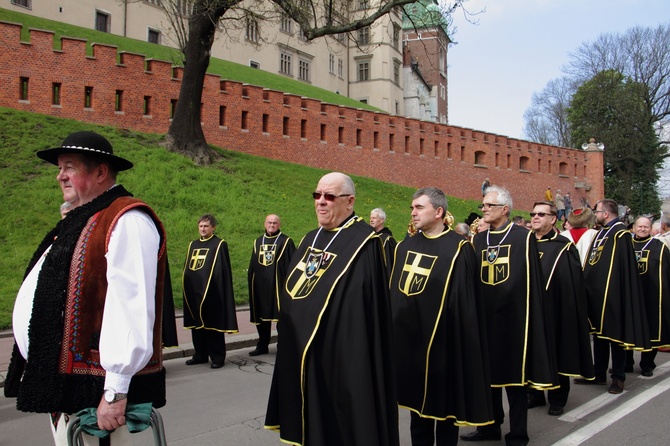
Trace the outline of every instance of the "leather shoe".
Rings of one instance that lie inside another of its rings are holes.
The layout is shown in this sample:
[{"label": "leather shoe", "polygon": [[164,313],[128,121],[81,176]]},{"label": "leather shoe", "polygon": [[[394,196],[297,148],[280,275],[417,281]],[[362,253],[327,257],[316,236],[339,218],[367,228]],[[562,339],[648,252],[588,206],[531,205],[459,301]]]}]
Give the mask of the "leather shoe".
[{"label": "leather shoe", "polygon": [[191,359],[186,360],[185,363],[188,366],[194,365],[207,363],[209,361],[205,359],[203,360],[199,360],[191,358]]},{"label": "leather shoe", "polygon": [[464,441],[471,441],[475,442],[480,441],[499,441],[501,438],[501,432],[500,428],[491,428],[482,430],[478,429],[473,432],[464,435],[460,435],[460,439]]},{"label": "leather shoe", "polygon": [[572,381],[576,384],[583,385],[606,385],[607,381],[606,379],[596,379],[590,380],[583,378],[577,378]]},{"label": "leather shoe", "polygon": [[609,388],[608,392],[611,394],[620,394],[623,392],[624,388],[624,382],[618,379],[614,378]]},{"label": "leather shoe", "polygon": [[257,356],[268,353],[268,349],[260,349],[256,348],[256,349],[249,352],[249,355],[252,356]]},{"label": "leather shoe", "polygon": [[222,363],[212,363],[210,367],[213,369],[218,369],[223,367],[225,365]]},{"label": "leather shoe", "polygon": [[548,411],[548,415],[555,416],[559,416],[563,414],[565,412],[564,411],[563,407],[557,406],[555,406],[551,405]]},{"label": "leather shoe", "polygon": [[641,372],[641,376],[648,377],[652,377],[653,375],[653,370],[642,370]]}]

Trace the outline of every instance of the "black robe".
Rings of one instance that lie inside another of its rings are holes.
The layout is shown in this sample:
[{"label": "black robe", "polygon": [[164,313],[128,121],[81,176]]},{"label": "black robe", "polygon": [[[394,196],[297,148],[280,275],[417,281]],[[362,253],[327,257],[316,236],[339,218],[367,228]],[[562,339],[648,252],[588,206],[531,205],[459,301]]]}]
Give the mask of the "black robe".
[{"label": "black robe", "polygon": [[265,424],[266,428],[280,431],[280,440],[291,444],[312,446],[333,445],[397,446],[399,442],[397,405],[391,344],[392,338],[391,314],[381,241],[370,226],[354,216],[334,230],[314,230],[306,235],[292,258],[286,283],[281,296],[281,318],[278,324],[278,348]]},{"label": "black robe", "polygon": [[587,293],[588,311],[592,332],[600,338],[622,344],[625,349],[647,350],[651,348],[650,339],[642,288],[637,270],[637,264],[631,236],[625,225],[616,219],[607,226],[602,228],[591,243],[589,254],[584,267],[584,276]]},{"label": "black robe", "polygon": [[190,329],[202,329],[213,330],[226,333],[234,333],[238,332],[230,262],[227,243],[215,235],[206,240],[195,240],[190,243],[182,277],[183,285],[184,309],[184,327]]},{"label": "black robe", "polygon": [[263,321],[278,321],[280,308],[279,299],[280,292],[286,278],[291,257],[295,251],[295,246],[291,238],[280,232],[273,236],[262,236],[255,240],[248,271],[248,280],[250,315],[250,323],[259,324]]},{"label": "black robe", "polygon": [[551,306],[545,305],[547,299],[535,236],[527,229],[508,221],[502,228],[478,233],[472,238],[479,269],[478,291],[484,302],[486,317],[486,325],[492,387],[528,385],[539,390],[556,387],[558,383],[554,342],[552,330],[548,325],[553,318]]},{"label": "black robe", "polygon": [[493,423],[488,358],[486,350],[483,307],[476,293],[476,259],[471,243],[449,229],[432,238],[420,233],[399,243],[396,252],[396,260],[391,279],[391,301],[394,323],[394,347],[398,384],[398,404],[424,417],[442,420],[451,419],[458,425],[484,425]]},{"label": "black robe", "polygon": [[566,238],[552,231],[537,241],[537,246],[540,256],[549,302],[553,309],[554,318],[553,322],[558,372],[566,376],[580,376],[590,379],[595,377],[594,372],[590,336],[590,327],[588,319],[586,295],[580,261],[579,253],[575,245]]},{"label": "black robe", "polygon": [[653,238],[640,239],[634,238],[634,247],[645,300],[652,348],[665,347],[670,347],[670,250],[661,240]]},{"label": "black robe", "polygon": [[394,262],[394,255],[395,249],[398,243],[394,238],[391,230],[386,227],[384,227],[377,233],[381,239],[383,248],[386,266],[388,272],[388,276],[390,277]]}]

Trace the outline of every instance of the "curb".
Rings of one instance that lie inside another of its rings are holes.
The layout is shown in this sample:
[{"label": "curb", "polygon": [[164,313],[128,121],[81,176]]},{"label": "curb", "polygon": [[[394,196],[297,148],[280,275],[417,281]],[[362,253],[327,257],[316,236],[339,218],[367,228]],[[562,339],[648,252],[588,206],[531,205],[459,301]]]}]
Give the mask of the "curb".
[{"label": "curb", "polygon": [[[234,335],[230,336],[231,339],[226,341],[226,351],[229,352],[245,348],[254,347],[258,341],[258,337],[257,334],[247,334],[243,335]],[[182,346],[165,348],[163,350],[163,361],[189,357],[194,354],[193,343],[187,343]],[[6,375],[7,371],[0,371],[0,388],[4,388]],[[272,334],[270,342],[272,344],[277,342],[277,334]]]}]

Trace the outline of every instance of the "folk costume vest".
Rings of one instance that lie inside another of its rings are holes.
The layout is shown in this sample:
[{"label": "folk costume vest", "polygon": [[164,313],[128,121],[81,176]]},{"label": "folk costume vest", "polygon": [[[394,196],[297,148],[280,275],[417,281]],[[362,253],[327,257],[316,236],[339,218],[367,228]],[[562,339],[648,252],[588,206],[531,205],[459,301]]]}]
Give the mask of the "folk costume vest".
[{"label": "folk costume vest", "polygon": [[17,409],[30,412],[55,412],[74,413],[84,408],[97,407],[103,392],[105,373],[100,364],[98,349],[107,288],[105,255],[113,228],[121,215],[132,209],[139,209],[147,213],[154,222],[161,238],[160,250],[157,254],[158,271],[156,282],[155,305],[156,316],[153,333],[153,354],[148,364],[132,378],[128,394],[129,403],[152,402],[155,408],[165,406],[165,371],[162,365],[161,321],[166,252],[165,232],[159,219],[145,203],[132,197],[122,186],[116,186],[90,202],[71,211],[43,240],[28,267],[27,274],[48,247],[52,247],[44,262],[37,284],[30,325],[29,361],[25,362],[15,344],[7,377],[6,396],[18,396]]}]

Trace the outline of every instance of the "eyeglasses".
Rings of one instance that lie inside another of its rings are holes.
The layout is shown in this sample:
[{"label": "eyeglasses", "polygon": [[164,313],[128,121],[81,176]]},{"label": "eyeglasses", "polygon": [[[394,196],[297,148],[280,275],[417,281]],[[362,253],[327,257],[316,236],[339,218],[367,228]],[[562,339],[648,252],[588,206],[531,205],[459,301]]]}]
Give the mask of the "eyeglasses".
[{"label": "eyeglasses", "polygon": [[550,213],[538,212],[531,212],[530,215],[532,217],[538,216],[542,218],[546,216],[550,216],[554,215]]},{"label": "eyeglasses", "polygon": [[319,200],[322,196],[324,197],[326,201],[334,201],[336,198],[350,196],[353,194],[346,194],[336,195],[328,193],[313,192],[312,195],[315,200]]},{"label": "eyeglasses", "polygon": [[478,209],[489,209],[492,207],[506,206],[504,204],[490,203],[483,203],[478,205]]},{"label": "eyeglasses", "polygon": [[593,212],[595,213],[606,212],[605,210],[594,210]]}]

